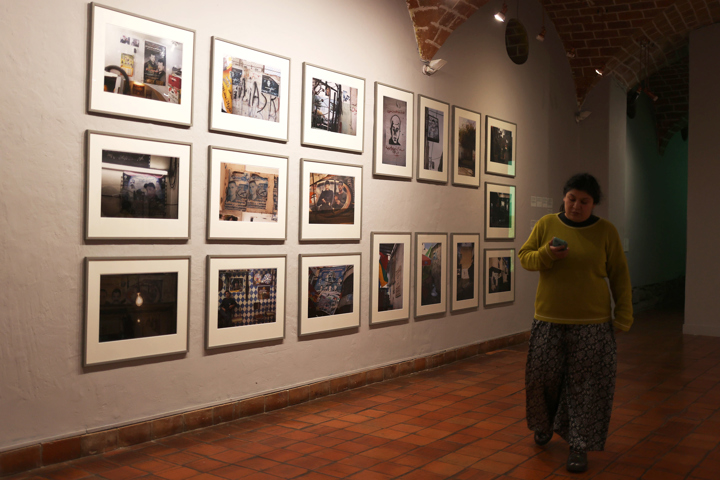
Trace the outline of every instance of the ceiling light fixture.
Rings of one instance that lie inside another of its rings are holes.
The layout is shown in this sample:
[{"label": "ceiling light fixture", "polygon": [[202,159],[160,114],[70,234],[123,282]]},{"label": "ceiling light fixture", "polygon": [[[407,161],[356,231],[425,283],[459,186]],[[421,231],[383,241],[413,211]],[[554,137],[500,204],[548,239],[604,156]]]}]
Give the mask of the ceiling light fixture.
[{"label": "ceiling light fixture", "polygon": [[494,16],[496,20],[501,22],[505,22],[506,15],[508,8],[506,1],[504,0],[503,3],[502,9],[497,13]]},{"label": "ceiling light fixture", "polygon": [[603,74],[603,70],[599,68],[596,68],[595,71],[599,76],[602,76]]},{"label": "ceiling light fixture", "polygon": [[545,38],[546,31],[545,24],[545,12],[543,8],[542,17],[542,27],[540,32],[536,37],[537,40],[542,42]]},{"label": "ceiling light fixture", "polygon": [[570,50],[566,51],[566,56],[569,58],[575,58],[576,56],[576,52],[575,48],[571,48]]}]

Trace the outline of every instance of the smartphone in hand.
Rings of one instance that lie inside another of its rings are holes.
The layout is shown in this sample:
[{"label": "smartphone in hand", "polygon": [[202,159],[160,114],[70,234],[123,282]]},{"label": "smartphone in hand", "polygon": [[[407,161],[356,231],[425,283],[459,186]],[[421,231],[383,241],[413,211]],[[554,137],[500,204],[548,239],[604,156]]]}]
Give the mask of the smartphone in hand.
[{"label": "smartphone in hand", "polygon": [[553,237],[553,239],[551,243],[551,246],[558,247],[563,247],[567,248],[568,244],[566,241],[556,237]]}]

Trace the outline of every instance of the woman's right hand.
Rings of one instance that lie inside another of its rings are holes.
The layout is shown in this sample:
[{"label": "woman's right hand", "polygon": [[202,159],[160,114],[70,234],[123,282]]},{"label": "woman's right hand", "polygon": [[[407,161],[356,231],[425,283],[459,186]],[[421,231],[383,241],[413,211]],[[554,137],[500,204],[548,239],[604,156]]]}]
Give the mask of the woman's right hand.
[{"label": "woman's right hand", "polygon": [[550,251],[551,255],[557,260],[564,259],[568,254],[568,246],[552,246],[552,241],[548,244]]}]

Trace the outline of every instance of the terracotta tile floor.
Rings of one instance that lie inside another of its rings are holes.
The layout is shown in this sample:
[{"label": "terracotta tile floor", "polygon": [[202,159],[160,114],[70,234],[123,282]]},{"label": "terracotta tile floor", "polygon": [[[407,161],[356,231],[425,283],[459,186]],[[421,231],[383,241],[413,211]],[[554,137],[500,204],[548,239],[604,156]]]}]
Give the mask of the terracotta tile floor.
[{"label": "terracotta tile floor", "polygon": [[556,436],[545,448],[536,447],[524,421],[524,368],[527,344],[460,361],[440,368],[357,389],[278,411],[95,456],[10,477],[16,479],[194,479],[376,479],[564,479],[578,477],[611,480],[720,479],[720,338],[682,335],[682,313],[657,311],[639,315],[632,332],[618,336],[620,362],[611,432],[605,451],[589,453],[590,469],[584,474],[571,474],[565,471],[567,444]]}]

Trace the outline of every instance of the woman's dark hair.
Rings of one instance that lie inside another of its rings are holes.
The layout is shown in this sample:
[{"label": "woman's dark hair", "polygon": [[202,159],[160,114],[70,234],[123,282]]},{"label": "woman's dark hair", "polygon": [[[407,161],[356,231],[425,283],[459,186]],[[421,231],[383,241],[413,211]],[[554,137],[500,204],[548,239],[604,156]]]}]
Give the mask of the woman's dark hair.
[{"label": "woman's dark hair", "polygon": [[587,173],[581,173],[573,176],[565,183],[563,190],[563,197],[569,191],[574,189],[582,191],[590,195],[593,199],[594,204],[600,204],[602,197],[601,187],[595,177]]},{"label": "woman's dark hair", "polygon": [[[584,192],[591,196],[595,205],[599,204],[602,199],[602,192],[599,184],[595,177],[588,173],[580,173],[572,176],[565,184],[563,188],[563,197],[571,190],[576,189]],[[564,203],[561,202],[560,211],[564,211]]]}]

